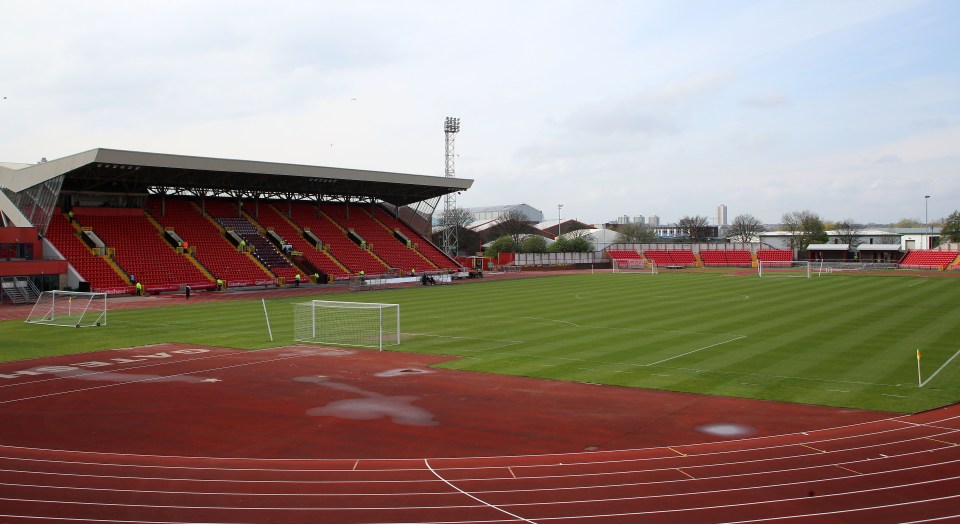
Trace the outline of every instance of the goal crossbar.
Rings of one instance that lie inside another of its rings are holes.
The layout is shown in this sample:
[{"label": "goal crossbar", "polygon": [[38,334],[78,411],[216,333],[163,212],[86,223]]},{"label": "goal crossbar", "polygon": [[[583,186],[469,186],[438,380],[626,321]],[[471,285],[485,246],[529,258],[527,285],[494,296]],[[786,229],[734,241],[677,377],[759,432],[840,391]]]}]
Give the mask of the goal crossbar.
[{"label": "goal crossbar", "polygon": [[53,325],[71,327],[94,327],[107,325],[107,308],[106,293],[79,292],[52,290],[41,293],[25,321],[27,323]]}]

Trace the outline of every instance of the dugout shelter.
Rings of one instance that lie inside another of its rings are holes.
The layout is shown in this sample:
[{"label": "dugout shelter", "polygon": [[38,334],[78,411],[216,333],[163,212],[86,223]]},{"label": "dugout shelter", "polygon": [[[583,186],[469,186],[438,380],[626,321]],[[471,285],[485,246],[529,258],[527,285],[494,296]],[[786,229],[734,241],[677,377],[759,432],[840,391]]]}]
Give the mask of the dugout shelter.
[{"label": "dugout shelter", "polygon": [[[154,215],[166,214],[168,203],[176,199],[187,200],[204,214],[207,204],[235,201],[238,212],[256,220],[265,205],[281,214],[291,214],[295,205],[330,205],[333,213],[358,213],[360,208],[388,231],[387,239],[378,241],[383,248],[393,239],[422,254],[433,247],[429,234],[431,219],[442,196],[471,188],[470,179],[273,162],[205,157],[99,148],[36,164],[0,163],[0,277],[28,276],[41,289],[56,289],[87,280],[47,237],[52,222],[67,219],[74,225],[73,212],[111,216],[109,210],[126,210],[135,215],[149,206]],[[315,234],[306,241],[348,273],[354,271],[350,261],[335,260],[330,248],[333,242],[326,243]],[[362,234],[342,226],[344,235],[354,240],[372,258],[389,267],[389,261],[375,254],[372,240],[358,240]],[[127,270],[114,263],[113,270],[123,279]],[[161,220],[148,216],[163,237]],[[197,266],[206,279],[215,279],[216,275]],[[262,235],[273,228],[255,224]],[[189,247],[177,254],[191,256]],[[303,236],[310,231],[293,226]],[[90,252],[98,256],[95,243]],[[101,255],[109,257],[106,245]],[[83,237],[78,227],[75,236]],[[268,267],[264,274],[273,277]]]}]

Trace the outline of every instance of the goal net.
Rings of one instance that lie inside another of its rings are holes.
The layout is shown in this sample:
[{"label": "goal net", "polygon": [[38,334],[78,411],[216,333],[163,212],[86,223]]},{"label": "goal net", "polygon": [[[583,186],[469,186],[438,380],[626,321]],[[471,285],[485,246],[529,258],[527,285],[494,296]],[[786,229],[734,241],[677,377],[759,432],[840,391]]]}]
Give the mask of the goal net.
[{"label": "goal net", "polygon": [[812,273],[811,268],[811,263],[808,261],[769,261],[759,260],[757,268],[759,277],[789,277],[810,278]]},{"label": "goal net", "polygon": [[821,261],[812,261],[812,272],[819,276],[837,273],[845,273],[864,272],[897,269],[897,263],[850,261]]},{"label": "goal net", "polygon": [[44,291],[37,300],[25,322],[29,323],[76,327],[91,327],[107,325],[107,310],[106,293],[76,292],[53,290],[55,291]]},{"label": "goal net", "polygon": [[658,274],[656,261],[631,258],[629,259],[613,259],[613,273],[635,273]]},{"label": "goal net", "polygon": [[382,350],[384,346],[396,345],[400,344],[400,306],[396,304],[387,304],[314,300],[310,302],[294,304],[294,339],[299,342],[375,348]]}]

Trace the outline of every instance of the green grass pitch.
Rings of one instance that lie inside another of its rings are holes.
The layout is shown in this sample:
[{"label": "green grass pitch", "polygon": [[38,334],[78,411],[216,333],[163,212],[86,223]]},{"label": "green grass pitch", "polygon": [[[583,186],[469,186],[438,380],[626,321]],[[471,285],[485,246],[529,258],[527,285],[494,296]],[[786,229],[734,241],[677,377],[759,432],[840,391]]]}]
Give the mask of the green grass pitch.
[{"label": "green grass pitch", "polygon": [[[400,303],[403,341],[391,350],[461,356],[445,367],[471,371],[876,410],[915,412],[960,401],[960,356],[960,313],[960,279],[909,276],[831,275],[809,278],[771,278],[679,271],[657,275],[600,273],[482,281],[448,286],[418,287],[315,297],[330,300]],[[17,321],[0,322],[3,361],[167,342],[251,349],[293,345],[292,304],[310,299],[300,296],[266,301],[275,341],[269,342],[261,300],[239,300],[109,312],[109,326],[85,329],[30,325]],[[918,387],[916,349],[922,350],[921,370],[924,387]]]}]

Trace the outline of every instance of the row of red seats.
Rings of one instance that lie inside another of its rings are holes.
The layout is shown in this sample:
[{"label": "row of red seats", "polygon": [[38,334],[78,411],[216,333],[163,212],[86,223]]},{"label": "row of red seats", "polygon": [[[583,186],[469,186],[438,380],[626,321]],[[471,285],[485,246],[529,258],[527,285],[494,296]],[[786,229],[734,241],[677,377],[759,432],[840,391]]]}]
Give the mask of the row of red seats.
[{"label": "row of red seats", "polygon": [[109,247],[115,250],[113,257],[115,263],[129,275],[134,275],[143,286],[145,291],[163,291],[174,290],[184,285],[204,287],[211,283],[211,279],[205,275],[185,257],[175,251],[173,247],[162,238],[161,233],[147,218],[142,209],[138,215],[122,214],[112,216],[100,209],[94,214],[87,214],[84,208],[74,208],[74,217],[82,226],[91,227],[96,235]]},{"label": "row of red seats", "polygon": [[112,292],[127,293],[132,292],[133,287],[125,280],[100,256],[94,255],[82,240],[78,237],[68,218],[57,209],[48,227],[46,236],[54,245],[84,281],[90,283],[92,292]]},{"label": "row of red seats", "polygon": [[752,265],[752,260],[750,251],[742,250],[700,250],[700,256],[704,266],[709,267],[713,266],[718,267],[748,267]]},{"label": "row of red seats", "polygon": [[647,259],[652,260],[659,266],[680,266],[691,267],[695,266],[697,262],[695,256],[691,250],[645,250],[643,254]]},{"label": "row of red seats", "polygon": [[319,251],[304,238],[281,214],[274,206],[261,206],[258,220],[263,226],[273,229],[275,233],[291,245],[293,249],[302,253],[304,257],[318,269],[326,274],[336,277],[348,276],[350,273],[339,265],[324,252]]},{"label": "row of red seats", "polygon": [[354,205],[334,203],[326,203],[321,205],[322,211],[337,221],[340,225],[349,230],[351,229],[365,241],[373,247],[373,252],[391,267],[405,270],[412,269],[422,270],[426,269],[433,270],[437,267],[400,242],[382,223],[377,221],[366,209],[371,206]]},{"label": "row of red seats", "polygon": [[190,246],[195,247],[194,258],[218,279],[224,280],[229,284],[240,284],[245,285],[273,281],[273,276],[256,263],[246,253],[241,253],[225,238],[214,224],[200,213],[199,209],[190,201],[182,198],[164,197],[162,200],[152,196],[147,203],[147,208],[154,218],[164,226],[171,228]]},{"label": "row of red seats", "polygon": [[611,259],[618,260],[642,260],[643,258],[639,252],[635,250],[620,250],[608,249],[607,252]]},{"label": "row of red seats", "polygon": [[316,205],[303,202],[294,202],[291,206],[292,218],[294,222],[304,229],[310,229],[329,249],[330,254],[356,274],[362,271],[369,275],[380,274],[386,270],[387,266],[368,252],[360,248],[325,212],[318,212]]},{"label": "row of red seats", "polygon": [[960,252],[954,251],[928,250],[910,250],[899,263],[899,267],[911,269],[932,269],[943,270],[950,264],[956,260]]},{"label": "row of red seats", "polygon": [[442,269],[451,270],[457,269],[459,265],[441,250],[423,238],[411,228],[379,206],[372,207],[373,216],[389,228],[398,230],[404,235],[415,243],[419,252],[438,268]]}]

